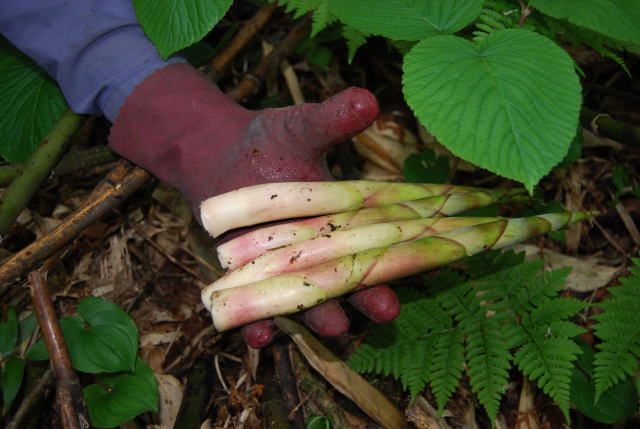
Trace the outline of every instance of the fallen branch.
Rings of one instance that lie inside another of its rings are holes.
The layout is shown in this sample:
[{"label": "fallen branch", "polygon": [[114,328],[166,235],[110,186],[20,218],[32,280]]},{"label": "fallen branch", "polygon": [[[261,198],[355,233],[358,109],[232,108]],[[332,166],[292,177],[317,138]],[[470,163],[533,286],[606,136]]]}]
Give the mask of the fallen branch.
[{"label": "fallen branch", "polygon": [[274,1],[263,5],[250,20],[246,22],[234,37],[211,62],[209,66],[211,70],[210,79],[214,81],[217,79],[232,59],[236,57],[252,39],[259,30],[263,28],[273,14],[277,7],[277,2]]},{"label": "fallen branch", "polygon": [[258,89],[262,81],[267,77],[270,72],[278,67],[284,58],[290,54],[297,45],[309,35],[311,28],[311,21],[310,16],[305,16],[294,27],[280,43],[250,71],[242,81],[232,89],[227,92],[228,96],[237,101],[244,101]]},{"label": "fallen branch", "polygon": [[99,184],[86,199],[84,205],[53,230],[17,253],[0,266],[0,285],[14,280],[28,271],[33,269],[40,263],[59,251],[64,246],[78,236],[82,231],[95,222],[103,215],[118,205],[124,199],[152,177],[146,171],[136,167],[131,168],[129,163],[122,159],[116,166]]},{"label": "fallen branch", "polygon": [[52,258],[39,269],[29,274],[31,296],[35,312],[50,358],[57,384],[56,394],[64,427],[70,429],[77,429],[90,427],[88,415],[82,394],[82,390],[76,373],[73,368],[70,356],[67,349],[48,288],[46,277]]}]

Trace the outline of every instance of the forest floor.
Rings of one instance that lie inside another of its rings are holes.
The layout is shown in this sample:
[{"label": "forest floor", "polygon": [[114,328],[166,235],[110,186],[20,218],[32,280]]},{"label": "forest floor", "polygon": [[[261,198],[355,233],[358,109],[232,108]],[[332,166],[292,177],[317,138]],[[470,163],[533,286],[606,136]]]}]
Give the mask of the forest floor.
[{"label": "forest floor", "polygon": [[[293,422],[269,423],[268,427],[299,427],[313,415],[329,416],[336,428],[380,427],[327,381],[323,375],[312,368],[291,338],[279,330],[274,343],[258,351],[245,346],[238,330],[216,333],[199,297],[201,288],[221,274],[211,242],[194,223],[189,209],[174,190],[153,181],[90,226],[61,253],[49,274],[49,285],[59,316],[73,315],[80,299],[96,295],[115,302],[130,314],[140,331],[140,354],[160,379],[161,414],[144,414],[128,424],[126,428],[166,425],[178,418],[176,427],[261,428],[287,396],[294,395]],[[549,267],[581,264],[582,275],[562,294],[595,303],[606,297],[610,286],[617,285],[640,250],[640,149],[603,136],[586,121],[581,155],[567,167],[556,168],[539,183],[539,198],[551,207],[597,211],[599,215],[566,231],[562,241],[547,236],[530,241],[529,253],[546,258]],[[367,88],[377,95],[383,112],[396,114],[401,125],[424,140],[428,133],[421,131],[401,95],[401,57],[394,47],[375,37],[359,50],[351,65],[346,62],[346,48],[338,33],[330,29],[311,41],[306,39],[288,59],[299,82],[289,86],[278,67],[246,104],[250,109],[292,105],[291,89],[299,88],[306,102],[319,102],[352,85]],[[81,204],[113,165],[109,163],[51,179],[46,182],[2,242],[2,256],[10,256],[54,228]],[[629,77],[619,65],[585,48],[569,48],[583,72],[584,104],[594,111],[640,127],[640,82]],[[416,428],[458,428],[489,427],[485,415],[465,379],[444,412],[444,418],[438,418],[429,388],[412,403],[400,384],[391,377],[364,375],[404,413]],[[565,424],[561,412],[545,394],[514,371],[501,404],[498,427],[583,428],[608,427],[573,411],[570,425]],[[265,41],[276,45],[292,26],[291,17],[279,9],[242,54],[235,58],[218,83],[224,89],[232,87],[263,54]],[[452,157],[449,183],[497,188],[517,185],[489,172],[458,162]],[[353,322],[349,334],[320,341],[341,359],[349,356],[373,326],[345,303]],[[362,178],[365,161],[347,141],[331,151],[327,160],[338,179]],[[21,317],[33,311],[25,276],[0,289],[1,308],[15,307]],[[231,31],[251,17],[255,8],[236,5],[207,40],[213,47],[223,42],[227,29]],[[85,139],[71,147],[71,151],[106,143],[108,124],[97,117],[84,126]],[[60,420],[54,406],[42,406],[24,427],[56,427]],[[18,407],[46,363],[33,363],[16,401]],[[630,55],[624,58],[633,77],[640,73],[640,58]],[[640,427],[637,417],[615,427]],[[54,402],[50,384],[43,403]],[[432,141],[421,141],[420,146],[435,148]],[[82,376],[82,383],[91,382],[90,376]],[[377,172],[387,179],[393,174]]]}]

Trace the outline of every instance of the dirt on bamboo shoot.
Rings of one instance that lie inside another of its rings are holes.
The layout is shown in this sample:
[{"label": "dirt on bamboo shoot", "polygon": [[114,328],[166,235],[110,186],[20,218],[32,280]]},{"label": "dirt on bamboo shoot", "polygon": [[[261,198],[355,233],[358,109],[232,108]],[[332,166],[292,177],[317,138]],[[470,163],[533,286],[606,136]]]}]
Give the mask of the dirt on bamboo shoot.
[{"label": "dirt on bamboo shoot", "polygon": [[283,223],[256,229],[220,245],[217,249],[219,260],[223,268],[233,270],[253,260],[268,251],[302,241],[334,233],[335,231],[351,229],[378,223],[425,218],[450,216],[479,207],[521,199],[526,200],[523,189],[498,189],[440,195],[410,201],[367,208],[328,215],[293,222]]},{"label": "dirt on bamboo shoot", "polygon": [[277,315],[294,313],[358,289],[390,281],[443,265],[488,249],[499,248],[517,243],[552,230],[556,230],[589,217],[591,212],[580,211],[540,215],[528,218],[500,219],[493,222],[470,226],[438,235],[371,249],[345,256],[300,270],[272,277],[256,282],[203,294],[204,305],[211,311],[215,328],[221,331]]},{"label": "dirt on bamboo shoot", "polygon": [[231,229],[278,220],[323,215],[420,199],[432,196],[464,192],[480,191],[483,189],[445,184],[424,184],[360,181],[341,181],[339,182],[293,182],[262,184],[239,189],[207,199],[201,205],[201,219],[204,227],[212,236],[216,237]]}]

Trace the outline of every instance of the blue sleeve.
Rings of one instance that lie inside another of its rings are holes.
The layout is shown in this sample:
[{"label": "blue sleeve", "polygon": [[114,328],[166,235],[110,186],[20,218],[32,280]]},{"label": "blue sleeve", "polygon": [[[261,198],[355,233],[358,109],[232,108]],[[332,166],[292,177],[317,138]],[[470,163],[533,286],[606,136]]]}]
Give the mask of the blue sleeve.
[{"label": "blue sleeve", "polygon": [[69,105],[75,112],[102,115],[113,121],[126,97],[146,76],[169,63],[184,60],[172,57],[168,62],[163,60],[154,46],[144,33],[136,18],[132,0],[3,0],[0,9],[0,32],[19,49],[33,59],[57,81]]}]

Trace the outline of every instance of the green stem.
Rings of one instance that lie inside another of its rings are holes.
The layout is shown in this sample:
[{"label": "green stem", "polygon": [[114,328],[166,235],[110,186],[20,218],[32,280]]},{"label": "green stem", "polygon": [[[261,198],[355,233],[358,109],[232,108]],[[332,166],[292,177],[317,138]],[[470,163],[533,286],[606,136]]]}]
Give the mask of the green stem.
[{"label": "green stem", "polygon": [[71,110],[67,110],[54,126],[38,148],[26,163],[24,170],[9,186],[0,197],[0,234],[5,234],[10,228],[19,214],[30,200],[59,158],[64,149],[69,138],[76,133],[86,118],[75,114]]},{"label": "green stem", "polygon": [[[598,133],[631,147],[640,148],[640,127],[614,119],[608,116],[604,115],[597,118],[595,121]],[[583,126],[588,129],[592,129],[592,122],[596,118],[597,113],[583,106],[580,117]]]}]

